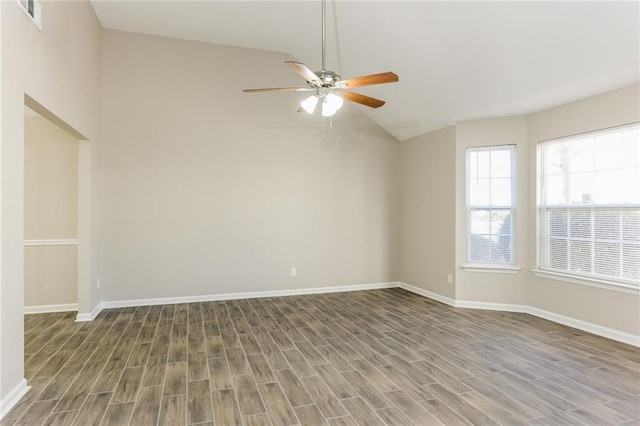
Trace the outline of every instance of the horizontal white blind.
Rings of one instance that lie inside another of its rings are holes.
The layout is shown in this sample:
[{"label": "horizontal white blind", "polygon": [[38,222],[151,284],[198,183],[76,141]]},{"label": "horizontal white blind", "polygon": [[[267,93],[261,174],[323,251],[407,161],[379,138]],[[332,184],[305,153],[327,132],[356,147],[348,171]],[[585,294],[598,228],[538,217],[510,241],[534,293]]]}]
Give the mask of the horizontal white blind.
[{"label": "horizontal white blind", "polygon": [[634,125],[557,140],[540,143],[539,148],[541,162],[539,220],[539,250],[538,257],[540,269],[597,278],[624,283],[640,284],[640,126]]},{"label": "horizontal white blind", "polygon": [[468,227],[467,262],[474,264],[497,265],[511,265],[515,264],[514,235],[515,177],[514,168],[515,145],[498,146],[471,148],[467,149],[467,209]]}]

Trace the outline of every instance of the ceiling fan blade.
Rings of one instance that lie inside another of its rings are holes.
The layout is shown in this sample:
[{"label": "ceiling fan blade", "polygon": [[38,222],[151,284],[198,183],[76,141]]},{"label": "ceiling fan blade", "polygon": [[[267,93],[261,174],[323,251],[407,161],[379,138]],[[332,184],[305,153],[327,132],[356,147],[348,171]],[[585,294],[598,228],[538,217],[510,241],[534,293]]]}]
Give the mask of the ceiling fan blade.
[{"label": "ceiling fan blade", "polygon": [[336,82],[336,86],[346,85],[345,89],[346,88],[350,89],[350,88],[366,86],[379,84],[390,83],[399,81],[399,77],[395,73],[391,72],[382,73],[369,75],[365,76],[357,77]]},{"label": "ceiling fan blade", "polygon": [[303,77],[306,81],[319,87],[323,84],[322,80],[312,71],[308,68],[305,64],[293,61],[284,61],[290,68]]},{"label": "ceiling fan blade", "polygon": [[249,89],[245,89],[242,91],[248,93],[267,92],[297,92],[308,91],[312,91],[315,89],[309,88],[287,87],[283,87],[285,88],[267,88]]},{"label": "ceiling fan blade", "polygon": [[344,91],[343,94],[345,99],[349,101],[357,103],[373,108],[378,108],[384,105],[385,101],[374,98],[357,93],[349,91]]}]

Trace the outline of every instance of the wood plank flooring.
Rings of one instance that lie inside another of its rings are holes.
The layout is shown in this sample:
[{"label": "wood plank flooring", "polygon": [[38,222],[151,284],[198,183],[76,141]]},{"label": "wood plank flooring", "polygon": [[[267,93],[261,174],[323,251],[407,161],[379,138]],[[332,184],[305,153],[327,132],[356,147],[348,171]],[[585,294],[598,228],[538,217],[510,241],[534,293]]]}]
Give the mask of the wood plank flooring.
[{"label": "wood plank flooring", "polygon": [[2,421],[3,425],[255,425],[518,425],[640,425],[640,349],[524,314],[456,309],[398,289],[143,307],[105,310],[92,322],[74,323],[75,313],[25,315],[25,370],[31,390]]}]

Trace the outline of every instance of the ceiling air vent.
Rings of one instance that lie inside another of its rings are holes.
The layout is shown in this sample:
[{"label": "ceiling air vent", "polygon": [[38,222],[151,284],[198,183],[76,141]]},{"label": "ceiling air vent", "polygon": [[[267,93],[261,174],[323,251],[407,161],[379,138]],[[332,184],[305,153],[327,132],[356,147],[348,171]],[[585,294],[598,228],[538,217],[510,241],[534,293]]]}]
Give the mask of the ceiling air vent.
[{"label": "ceiling air vent", "polygon": [[39,30],[42,30],[42,11],[41,4],[39,0],[17,0],[20,7],[30,18]]}]

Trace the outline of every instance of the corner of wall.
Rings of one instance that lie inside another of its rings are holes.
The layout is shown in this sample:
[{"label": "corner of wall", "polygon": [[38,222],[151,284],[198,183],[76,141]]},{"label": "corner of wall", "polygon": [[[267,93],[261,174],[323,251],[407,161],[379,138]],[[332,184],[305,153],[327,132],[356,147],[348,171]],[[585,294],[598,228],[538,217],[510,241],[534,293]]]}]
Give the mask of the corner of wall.
[{"label": "corner of wall", "polygon": [[[456,128],[456,175],[455,198],[456,202],[455,215],[456,226],[455,247],[457,269],[455,299],[458,301],[501,304],[519,306],[526,304],[527,259],[527,179],[521,176],[527,176],[527,125],[525,116],[508,117],[458,122]],[[488,272],[465,271],[461,267],[466,261],[467,253],[466,166],[466,148],[495,145],[516,145],[516,180],[517,184],[516,211],[516,264],[521,270],[516,274],[508,274]]]},{"label": "corner of wall", "polygon": [[454,125],[423,135],[418,136],[401,142],[400,161],[400,178],[401,194],[399,215],[400,223],[398,227],[400,259],[397,278],[407,284],[445,298],[452,298],[455,294],[455,287],[448,283],[448,274],[455,276],[455,190],[455,146],[456,130]]},{"label": "corner of wall", "polygon": [[30,386],[27,386],[27,380],[23,378],[23,379],[18,382],[15,387],[8,392],[0,401],[0,420],[2,420],[20,400],[31,388]]}]

